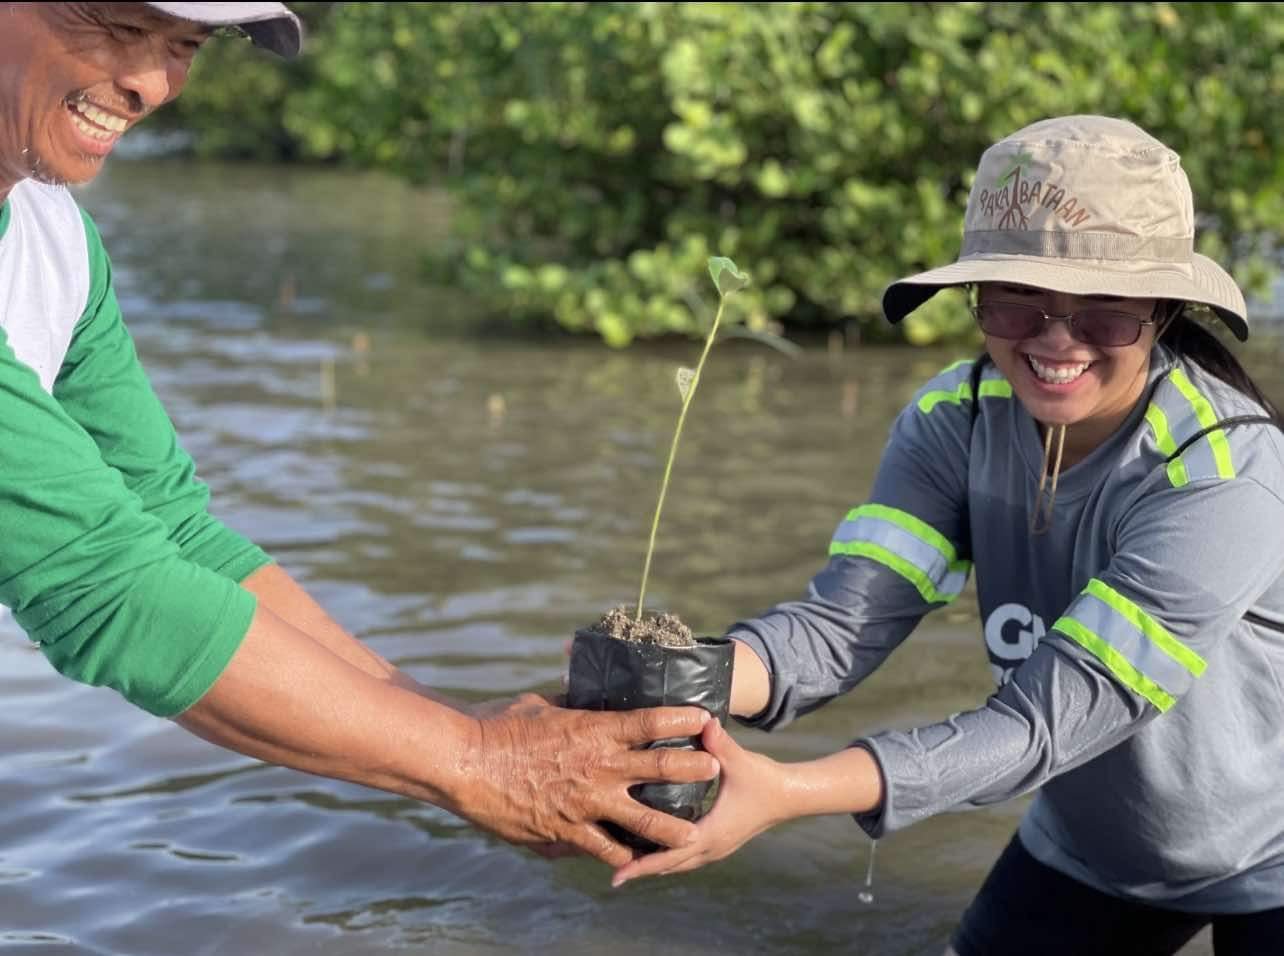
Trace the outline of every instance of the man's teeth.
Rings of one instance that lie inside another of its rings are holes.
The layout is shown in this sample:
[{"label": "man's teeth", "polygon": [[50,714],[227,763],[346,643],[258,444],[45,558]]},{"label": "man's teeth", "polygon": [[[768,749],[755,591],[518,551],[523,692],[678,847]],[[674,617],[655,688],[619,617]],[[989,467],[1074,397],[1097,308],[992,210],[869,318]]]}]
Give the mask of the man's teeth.
[{"label": "man's teeth", "polygon": [[125,119],[115,116],[85,101],[74,101],[69,104],[71,108],[73,121],[79,130],[92,138],[105,141],[126,130],[127,123]]},{"label": "man's teeth", "polygon": [[1051,384],[1068,384],[1074,381],[1084,373],[1091,363],[1087,362],[1061,366],[1049,366],[1041,363],[1031,355],[1026,355],[1027,361],[1034,372],[1039,379]]}]

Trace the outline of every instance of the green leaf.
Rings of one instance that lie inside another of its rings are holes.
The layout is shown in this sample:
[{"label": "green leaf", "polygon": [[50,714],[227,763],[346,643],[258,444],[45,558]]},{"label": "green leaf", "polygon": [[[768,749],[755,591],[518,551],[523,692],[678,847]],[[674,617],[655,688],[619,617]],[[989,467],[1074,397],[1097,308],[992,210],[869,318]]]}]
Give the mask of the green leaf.
[{"label": "green leaf", "polygon": [[[1277,155],[1284,20],[1277,4],[786,4],[380,4],[299,1],[313,43],[309,55],[287,64],[226,39],[206,44],[180,99],[148,122],[189,133],[199,154],[301,160],[393,173],[412,183],[445,186],[421,241],[443,264],[440,279],[477,304],[474,314],[529,322],[550,317],[575,332],[599,334],[613,345],[705,329],[698,262],[729,251],[754,264],[753,284],[736,292],[733,328],[751,320],[806,330],[854,324],[870,343],[901,339],[913,326],[888,327],[878,303],[887,280],[953,260],[979,156],[991,144],[1037,118],[1076,112],[1087,102],[1101,114],[1129,117],[1181,153],[1203,223],[1199,251],[1217,258],[1260,297],[1280,270],[1270,255],[1284,227],[1284,167]],[[960,302],[933,311],[934,298],[915,313],[937,341],[973,340],[977,329]],[[1008,186],[1027,177],[1013,159],[1015,146],[996,169]],[[382,193],[375,202],[411,202],[412,193]]]},{"label": "green leaf", "polygon": [[1011,179],[1018,169],[1028,169],[1034,158],[1028,153],[1022,152],[1013,158],[1010,166],[1003,175],[996,180],[995,187],[1000,189]]},{"label": "green leaf", "polygon": [[722,297],[746,287],[750,281],[749,276],[741,272],[730,258],[724,257],[710,257],[708,261],[709,272],[717,289]]},{"label": "green leaf", "polygon": [[685,402],[695,376],[694,370],[684,366],[677,369],[675,379],[681,397]]}]

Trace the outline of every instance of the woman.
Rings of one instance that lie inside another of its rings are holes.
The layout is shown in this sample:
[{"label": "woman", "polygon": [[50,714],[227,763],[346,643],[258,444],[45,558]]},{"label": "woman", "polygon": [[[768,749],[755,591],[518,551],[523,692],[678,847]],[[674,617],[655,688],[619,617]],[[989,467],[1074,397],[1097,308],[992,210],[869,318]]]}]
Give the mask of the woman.
[{"label": "woman", "polygon": [[959,261],[892,284],[882,300],[889,320],[896,322],[944,287],[970,287],[988,357],[945,370],[925,386],[897,419],[869,499],[842,520],[808,596],[730,629],[738,644],[732,710],[748,723],[770,729],[852,688],[875,669],[927,613],[959,595],[972,564],[997,691],[978,708],[911,731],[878,733],[821,760],[785,765],[742,750],[714,725],[705,743],[723,766],[722,793],[692,845],[636,860],[616,872],[616,882],[708,864],[782,819],[850,811],[874,838],[944,810],[995,803],[1039,787],[1039,793],[952,940],[958,955],[1173,953],[1211,920],[1218,954],[1276,953],[1284,934],[1284,446],[1278,414],[1226,349],[1188,313],[1203,306],[1242,340],[1248,335],[1243,296],[1223,269],[1193,251],[1194,215],[1189,187],[1177,155],[1130,122],[1077,115],[1035,123],[987,149],[972,188]]}]

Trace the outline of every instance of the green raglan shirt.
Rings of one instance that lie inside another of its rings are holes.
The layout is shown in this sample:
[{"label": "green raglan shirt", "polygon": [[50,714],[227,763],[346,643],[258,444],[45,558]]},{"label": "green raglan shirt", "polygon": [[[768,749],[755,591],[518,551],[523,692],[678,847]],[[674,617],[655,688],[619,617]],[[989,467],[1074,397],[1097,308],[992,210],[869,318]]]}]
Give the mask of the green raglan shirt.
[{"label": "green raglan shirt", "polygon": [[66,235],[40,226],[75,207],[67,191],[22,182],[0,210],[0,275],[10,282],[0,294],[0,490],[0,601],[59,671],[77,681],[114,688],[133,703],[158,716],[175,716],[199,700],[223,671],[248,629],[257,599],[237,583],[270,560],[261,550],[208,514],[209,489],[200,482],[140,364],[113,291],[109,261],[96,228],[86,215],[81,219],[88,258],[88,292],[50,392],[30,365],[18,358],[16,335],[28,342],[32,335],[32,300],[40,300],[42,245]]}]

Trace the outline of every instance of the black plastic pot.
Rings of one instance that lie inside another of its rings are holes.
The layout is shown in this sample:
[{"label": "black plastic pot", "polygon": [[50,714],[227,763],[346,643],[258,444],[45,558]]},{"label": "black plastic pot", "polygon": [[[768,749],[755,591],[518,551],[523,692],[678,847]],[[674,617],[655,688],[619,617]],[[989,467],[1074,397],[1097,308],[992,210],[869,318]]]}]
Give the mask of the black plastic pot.
[{"label": "black plastic pot", "polygon": [[[579,709],[621,711],[658,706],[698,705],[709,711],[723,725],[728,714],[735,643],[726,638],[698,638],[696,646],[679,648],[617,639],[586,628],[577,631],[571,647],[567,699],[568,706]],[[640,783],[629,790],[643,804],[686,820],[695,821],[704,813],[704,802],[712,781],[687,784]],[[603,825],[612,836],[631,847],[649,852],[660,848],[653,843],[604,821]],[[701,749],[699,736],[654,741],[648,748]]]}]

